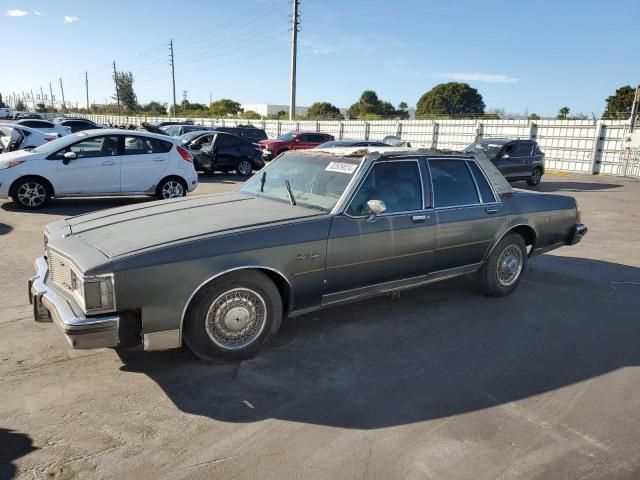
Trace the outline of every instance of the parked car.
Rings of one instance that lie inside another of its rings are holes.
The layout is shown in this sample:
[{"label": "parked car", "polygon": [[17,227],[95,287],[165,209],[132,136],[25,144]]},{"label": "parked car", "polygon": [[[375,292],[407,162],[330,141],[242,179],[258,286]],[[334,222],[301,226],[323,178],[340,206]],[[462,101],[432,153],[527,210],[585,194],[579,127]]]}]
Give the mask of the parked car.
[{"label": "parked car", "polygon": [[15,118],[16,120],[27,119],[43,119],[42,115],[37,113],[29,112],[21,112],[17,114],[16,113]]},{"label": "parked car", "polygon": [[264,160],[270,160],[276,157],[282,153],[289,150],[310,149],[328,141],[336,140],[333,136],[328,134],[313,132],[307,132],[293,131],[281,135],[273,140],[263,140],[259,142]]},{"label": "parked car", "polygon": [[95,129],[101,129],[105,127],[98,125],[91,121],[86,119],[78,118],[73,118],[71,119],[63,119],[56,122],[54,121],[55,124],[65,127],[68,127],[71,131],[71,133],[75,133],[81,131]]},{"label": "parked car", "polygon": [[13,117],[13,112],[11,108],[6,107],[2,107],[1,109],[0,107],[0,119],[12,119]]},{"label": "parked car", "polygon": [[268,136],[264,130],[256,127],[248,126],[240,126],[236,127],[214,127],[215,130],[220,132],[229,133],[240,137],[252,142],[258,142],[261,140],[267,140]]},{"label": "parked car", "polygon": [[22,125],[34,129],[47,133],[52,133],[57,134],[62,137],[71,133],[71,128],[50,122],[46,120],[32,119],[22,119],[15,122],[18,125]]},{"label": "parked car", "polygon": [[314,148],[318,149],[337,148],[342,147],[388,147],[391,145],[381,142],[377,141],[359,140],[336,140],[323,143]]},{"label": "parked car", "polygon": [[166,126],[161,128],[168,136],[178,137],[187,133],[199,131],[213,131],[214,128],[201,125],[188,125],[174,125]]},{"label": "parked car", "polygon": [[410,148],[412,146],[410,142],[406,141],[405,141],[394,135],[387,135],[389,136],[385,136],[382,140],[383,143],[396,147],[408,147]]},{"label": "parked car", "polygon": [[131,205],[50,223],[45,229],[45,255],[35,260],[36,274],[28,283],[36,321],[55,321],[74,349],[141,345],[146,350],[158,350],[187,345],[200,359],[243,359],[258,353],[277,332],[283,319],[330,306],[472,273],[489,296],[506,296],[516,289],[530,257],[566,245],[577,244],[587,232],[573,197],[515,191],[489,161],[471,156],[445,156],[417,151],[378,151],[357,156],[337,149],[330,151],[285,152],[233,194],[198,196],[162,204]]},{"label": "parked car", "polygon": [[534,140],[519,140],[492,138],[487,138],[474,143],[464,149],[464,153],[486,156],[498,169],[509,182],[526,181],[531,186],[536,186],[540,183],[545,170],[544,154]]},{"label": "parked car", "polygon": [[172,125],[193,125],[193,121],[191,120],[187,120],[185,121],[165,121],[157,123],[155,126],[159,128]]},{"label": "parked car", "polygon": [[[194,165],[197,170],[203,170],[212,175],[216,170],[225,173],[235,170],[238,175],[245,176],[251,175],[253,170],[259,170],[265,165],[261,154],[260,147],[241,138],[231,134],[220,132],[202,133],[186,141],[185,145],[194,157]],[[184,134],[181,138],[185,141]]]},{"label": "parked car", "polygon": [[183,196],[197,187],[197,174],[194,169],[192,155],[177,140],[149,133],[111,129],[104,129],[74,133],[40,146],[32,150],[7,153],[0,155],[0,198],[11,198],[22,209],[36,209],[46,206],[51,197],[120,195],[150,195],[163,199]]},{"label": "parked car", "polygon": [[0,127],[0,153],[7,153],[13,151],[34,148],[59,138],[58,134],[45,133],[25,126],[12,124],[2,124]]}]

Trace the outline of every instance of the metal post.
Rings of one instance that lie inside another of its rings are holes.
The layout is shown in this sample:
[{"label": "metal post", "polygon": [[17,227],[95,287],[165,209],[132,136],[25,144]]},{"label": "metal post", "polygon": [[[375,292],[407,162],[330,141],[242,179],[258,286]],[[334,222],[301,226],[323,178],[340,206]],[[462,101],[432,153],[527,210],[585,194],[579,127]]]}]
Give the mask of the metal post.
[{"label": "metal post", "polygon": [[54,98],[52,87],[52,85],[50,81],[49,83],[51,99],[51,105],[53,109],[55,109]]},{"label": "metal post", "polygon": [[60,77],[60,84],[62,99],[62,105],[63,109],[66,109],[66,104],[64,94],[64,92],[62,80]]},{"label": "metal post", "polygon": [[293,0],[292,28],[291,47],[291,61],[290,84],[290,91],[289,120],[294,120],[296,115],[295,102],[296,104],[296,67],[297,45],[297,37],[299,20],[298,15],[298,7],[299,3],[298,0]]},{"label": "metal post", "polygon": [[172,74],[173,97],[173,116],[175,117],[177,114],[176,98],[175,75],[174,52],[172,38],[169,45],[170,49],[170,62]]},{"label": "metal post", "polygon": [[32,103],[34,110],[36,110],[35,95],[34,97],[33,91],[32,89],[30,90]]},{"label": "metal post", "polygon": [[595,136],[594,135],[593,146],[591,156],[591,173],[595,174],[599,173],[600,162],[601,158],[601,153],[600,144],[602,140],[603,126],[602,120],[599,120],[596,125]]},{"label": "metal post", "polygon": [[121,113],[120,104],[119,93],[118,80],[116,68],[116,63],[114,59],[113,64],[114,79],[116,94],[117,105],[118,115],[118,121],[119,121]]},{"label": "metal post", "polygon": [[476,142],[483,138],[483,123],[480,121],[478,121],[476,125],[476,133],[475,140]]},{"label": "metal post", "polygon": [[88,82],[88,71],[85,71],[85,79],[86,97],[86,106],[87,112],[88,114],[90,109],[89,106],[89,101]]},{"label": "metal post", "polygon": [[45,97],[43,92],[43,88],[41,87],[40,86],[41,97],[40,99],[42,104],[45,105],[46,105],[45,102]]},{"label": "metal post", "polygon": [[537,140],[538,125],[534,122],[530,122],[529,133],[529,139],[532,140]]},{"label": "metal post", "polygon": [[431,147],[432,149],[436,149],[438,144],[439,124],[438,123],[434,121],[432,125],[432,138]]}]

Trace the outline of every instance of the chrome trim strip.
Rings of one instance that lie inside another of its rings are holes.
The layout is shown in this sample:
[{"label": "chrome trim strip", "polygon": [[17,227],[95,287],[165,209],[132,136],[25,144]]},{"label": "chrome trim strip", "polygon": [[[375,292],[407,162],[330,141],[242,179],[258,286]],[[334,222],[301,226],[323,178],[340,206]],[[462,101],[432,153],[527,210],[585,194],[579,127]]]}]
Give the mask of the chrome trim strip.
[{"label": "chrome trim strip", "polygon": [[277,274],[286,281],[289,288],[289,304],[285,310],[290,310],[293,305],[294,295],[294,290],[288,278],[283,273],[276,269],[269,267],[258,265],[249,265],[245,266],[237,267],[220,272],[208,278],[200,284],[195,289],[188,298],[183,308],[180,321],[179,330],[179,346],[183,344],[183,328],[186,312],[191,302],[200,289],[210,282],[221,276],[235,271],[251,269],[260,270],[268,270]]},{"label": "chrome trim strip", "polygon": [[481,267],[482,262],[464,266],[438,271],[415,277],[376,284],[326,295],[322,296],[322,303],[316,306],[291,312],[289,316],[294,317],[329,307],[361,300],[366,298],[417,287],[453,278],[475,272]]}]

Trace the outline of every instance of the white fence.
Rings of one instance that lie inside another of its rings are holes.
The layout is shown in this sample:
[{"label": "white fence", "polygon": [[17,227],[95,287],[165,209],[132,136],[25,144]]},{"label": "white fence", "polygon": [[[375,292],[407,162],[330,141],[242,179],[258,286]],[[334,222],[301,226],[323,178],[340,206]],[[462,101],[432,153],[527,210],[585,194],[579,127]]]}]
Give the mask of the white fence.
[{"label": "white fence", "polygon": [[[536,140],[545,154],[547,168],[552,170],[619,175],[640,176],[640,152],[625,152],[625,141],[630,123],[625,120],[534,120],[439,120],[319,121],[301,121],[191,118],[194,122],[207,126],[235,126],[241,124],[251,124],[265,130],[270,139],[284,132],[295,130],[316,131],[332,134],[338,139],[364,139],[379,140],[388,135],[395,135],[417,147],[460,150],[477,139],[494,137],[529,138]],[[101,115],[84,115],[98,123],[127,124],[153,123],[169,120],[165,117],[133,117]],[[185,118],[173,118],[182,122]]]}]

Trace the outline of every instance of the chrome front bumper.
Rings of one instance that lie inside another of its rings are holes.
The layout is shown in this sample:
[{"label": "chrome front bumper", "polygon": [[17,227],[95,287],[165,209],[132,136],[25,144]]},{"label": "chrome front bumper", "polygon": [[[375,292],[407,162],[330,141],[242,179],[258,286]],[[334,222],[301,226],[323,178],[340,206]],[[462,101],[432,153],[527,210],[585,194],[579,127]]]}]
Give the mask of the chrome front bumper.
[{"label": "chrome front bumper", "polygon": [[588,229],[586,225],[580,223],[575,225],[572,230],[568,243],[568,245],[574,245],[580,242],[587,233]]},{"label": "chrome front bumper", "polygon": [[33,307],[35,322],[54,322],[61,328],[70,346],[76,349],[88,349],[106,347],[116,347],[119,342],[118,329],[120,317],[115,315],[106,316],[88,317],[81,315],[76,315],[68,301],[57,293],[45,283],[48,272],[48,266],[46,257],[40,257],[35,260],[36,275],[28,281],[29,300]]}]

